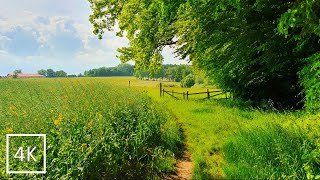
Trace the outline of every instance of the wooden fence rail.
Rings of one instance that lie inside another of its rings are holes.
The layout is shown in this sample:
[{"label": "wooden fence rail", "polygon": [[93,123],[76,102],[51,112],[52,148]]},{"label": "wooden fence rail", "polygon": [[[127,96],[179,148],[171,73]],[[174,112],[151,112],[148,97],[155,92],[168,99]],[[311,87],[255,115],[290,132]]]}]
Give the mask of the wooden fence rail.
[{"label": "wooden fence rail", "polygon": [[[164,97],[164,94],[166,94],[176,99],[180,99],[174,95],[183,95],[183,99],[187,99],[188,100],[191,95],[207,94],[207,97],[201,99],[210,99],[210,98],[225,94],[225,99],[231,98],[231,94],[230,91],[223,91],[217,90],[209,91],[209,89],[208,88],[206,92],[200,92],[190,93],[189,91],[183,92],[177,92],[173,90],[166,90],[162,87],[162,83],[160,83],[160,97]],[[228,94],[229,92],[229,96],[228,98]]]}]

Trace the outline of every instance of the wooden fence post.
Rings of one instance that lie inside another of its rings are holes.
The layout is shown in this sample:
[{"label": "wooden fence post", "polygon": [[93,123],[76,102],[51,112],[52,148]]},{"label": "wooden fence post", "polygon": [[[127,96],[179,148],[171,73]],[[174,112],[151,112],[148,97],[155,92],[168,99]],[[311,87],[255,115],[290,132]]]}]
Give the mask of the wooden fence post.
[{"label": "wooden fence post", "polygon": [[162,97],[162,83],[160,81],[160,97]]},{"label": "wooden fence post", "polygon": [[187,90],[187,101],[188,99],[189,94]]},{"label": "wooden fence post", "polygon": [[129,89],[130,87],[130,79],[129,81]]},{"label": "wooden fence post", "polygon": [[210,93],[208,88],[207,90],[207,96],[209,100],[210,98]]},{"label": "wooden fence post", "polygon": [[164,97],[164,96],[165,92],[164,94],[165,90],[163,88],[162,90],[162,97]]},{"label": "wooden fence post", "polygon": [[185,92],[183,92],[183,99],[185,99]]}]

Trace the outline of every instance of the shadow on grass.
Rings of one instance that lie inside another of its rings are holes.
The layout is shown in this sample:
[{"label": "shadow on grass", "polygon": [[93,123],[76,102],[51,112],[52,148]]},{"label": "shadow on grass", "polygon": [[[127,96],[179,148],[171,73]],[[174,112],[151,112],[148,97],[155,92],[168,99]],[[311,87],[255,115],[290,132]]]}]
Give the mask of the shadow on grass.
[{"label": "shadow on grass", "polygon": [[297,114],[303,114],[303,109],[297,110],[293,108],[281,108],[283,107],[277,108],[275,107],[272,101],[268,100],[259,102],[248,101],[244,101],[240,99],[214,99],[212,100],[204,100],[203,102],[205,101],[215,103],[224,107],[229,108],[235,108],[245,112],[259,111],[263,112],[272,113],[283,113],[294,112]]}]

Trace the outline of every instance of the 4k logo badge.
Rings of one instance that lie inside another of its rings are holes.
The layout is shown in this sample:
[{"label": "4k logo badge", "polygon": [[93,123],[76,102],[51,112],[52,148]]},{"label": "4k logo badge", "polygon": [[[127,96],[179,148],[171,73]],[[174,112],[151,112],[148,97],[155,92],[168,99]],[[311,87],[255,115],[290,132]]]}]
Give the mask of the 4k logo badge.
[{"label": "4k logo badge", "polygon": [[6,172],[9,174],[46,174],[46,134],[7,134],[6,139]]}]

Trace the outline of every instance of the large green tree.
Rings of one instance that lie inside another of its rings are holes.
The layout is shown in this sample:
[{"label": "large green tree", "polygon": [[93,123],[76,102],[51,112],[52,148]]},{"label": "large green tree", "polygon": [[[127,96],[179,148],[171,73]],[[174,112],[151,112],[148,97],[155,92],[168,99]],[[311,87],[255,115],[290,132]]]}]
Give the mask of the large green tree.
[{"label": "large green tree", "polygon": [[239,0],[235,1],[227,0],[151,0],[95,0],[89,0],[93,13],[89,18],[95,29],[94,33],[101,37],[105,30],[110,30],[117,24],[121,30],[116,34],[120,36],[125,35],[130,40],[129,47],[119,48],[121,62],[132,60],[136,62],[136,68],[147,68],[155,71],[163,61],[161,54],[164,47],[168,45],[175,45],[177,55],[184,59],[189,59],[194,66],[205,71],[207,76],[211,77],[221,88],[234,90],[235,95],[243,99],[258,102],[269,99],[274,101],[275,105],[282,106],[301,107],[304,93],[308,93],[306,97],[309,102],[317,103],[314,89],[320,90],[320,84],[315,89],[315,85],[318,80],[319,70],[312,67],[319,67],[318,52],[320,48],[319,41],[320,32],[319,21],[319,1],[309,0],[290,0],[286,1],[272,0]]},{"label": "large green tree", "polygon": [[56,74],[54,70],[52,69],[47,69],[46,72],[46,77],[56,77]]},{"label": "large green tree", "polygon": [[62,70],[58,71],[56,71],[55,74],[56,77],[67,77],[67,73]]},{"label": "large green tree", "polygon": [[47,70],[43,69],[41,69],[37,71],[38,73],[39,74],[45,76],[46,76],[47,72]]}]

